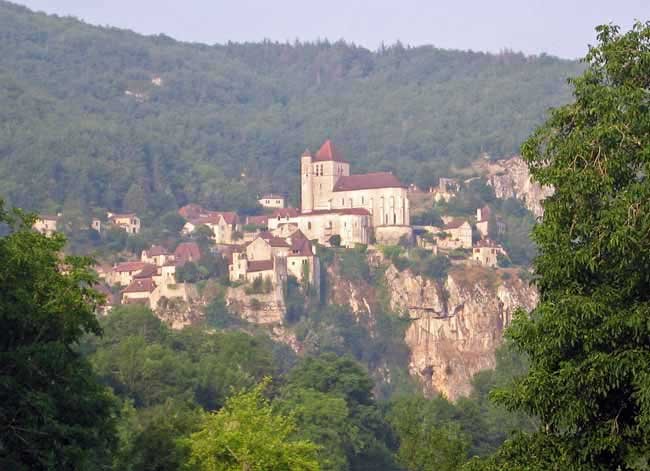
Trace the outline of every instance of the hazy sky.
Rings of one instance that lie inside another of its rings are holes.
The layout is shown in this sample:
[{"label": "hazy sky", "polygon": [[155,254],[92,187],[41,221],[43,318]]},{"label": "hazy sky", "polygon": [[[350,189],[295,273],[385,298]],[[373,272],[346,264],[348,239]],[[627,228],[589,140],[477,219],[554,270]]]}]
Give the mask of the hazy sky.
[{"label": "hazy sky", "polygon": [[164,33],[177,39],[211,44],[232,41],[284,40],[344,39],[376,50],[383,40],[387,44],[398,40],[411,45],[430,44],[445,48],[496,51],[507,48],[532,54],[543,52],[569,58],[584,56],[588,44],[595,43],[594,25],[613,22],[628,29],[635,19],[650,20],[650,0],[325,0],[321,1],[301,0],[12,0],[36,10],[75,16],[93,24],[116,26],[147,34]]}]

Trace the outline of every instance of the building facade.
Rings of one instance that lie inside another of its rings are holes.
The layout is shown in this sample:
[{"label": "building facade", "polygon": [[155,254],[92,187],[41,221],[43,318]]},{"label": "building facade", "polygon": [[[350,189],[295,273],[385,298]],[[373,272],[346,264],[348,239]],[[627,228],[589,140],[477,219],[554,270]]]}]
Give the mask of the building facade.
[{"label": "building facade", "polygon": [[347,209],[365,209],[370,215],[371,227],[383,226],[410,225],[410,213],[406,187],[390,172],[380,172],[356,175],[350,175],[350,165],[342,156],[331,141],[327,140],[313,157],[307,149],[301,157],[301,213],[305,214],[320,211]]}]

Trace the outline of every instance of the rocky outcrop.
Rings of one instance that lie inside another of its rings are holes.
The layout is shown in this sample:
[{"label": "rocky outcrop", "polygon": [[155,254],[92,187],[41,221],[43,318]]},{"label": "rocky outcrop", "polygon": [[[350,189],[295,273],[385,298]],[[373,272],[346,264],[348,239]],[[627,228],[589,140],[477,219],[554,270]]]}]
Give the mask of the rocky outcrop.
[{"label": "rocky outcrop", "polygon": [[255,324],[265,325],[282,324],[286,310],[282,290],[280,286],[276,286],[269,294],[247,294],[244,286],[238,287],[229,287],[225,296],[227,305],[231,311],[239,315],[242,319]]},{"label": "rocky outcrop", "polygon": [[488,185],[494,188],[497,198],[505,199],[510,198],[516,198],[522,200],[527,208],[539,218],[543,215],[542,201],[553,193],[552,188],[547,187],[543,187],[537,183],[531,181],[530,175],[526,164],[521,157],[516,156],[511,158],[497,161],[492,163],[486,164],[486,176]]},{"label": "rocky outcrop", "polygon": [[392,309],[413,320],[405,333],[405,340],[411,352],[409,368],[410,374],[419,379],[425,392],[429,394],[440,392],[453,399],[471,392],[470,380],[476,372],[495,367],[495,350],[501,342],[504,329],[510,322],[516,308],[532,309],[537,304],[537,292],[512,271],[502,271],[471,265],[454,267],[444,281],[434,281],[413,275],[410,271],[400,272],[391,264],[385,274]]}]

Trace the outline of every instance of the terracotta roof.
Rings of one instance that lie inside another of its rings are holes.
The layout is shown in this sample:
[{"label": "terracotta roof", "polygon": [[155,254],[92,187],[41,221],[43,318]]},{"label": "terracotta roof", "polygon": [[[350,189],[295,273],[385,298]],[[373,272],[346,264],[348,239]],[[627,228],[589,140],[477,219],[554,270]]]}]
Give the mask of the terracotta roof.
[{"label": "terracotta roof", "polygon": [[448,223],[442,228],[445,229],[454,229],[458,228],[467,222],[467,221],[460,219],[454,219]]},{"label": "terracotta roof", "polygon": [[276,218],[279,217],[285,218],[290,217],[295,217],[299,215],[300,213],[298,209],[296,208],[279,208],[273,212],[271,216]]},{"label": "terracotta roof", "polygon": [[174,252],[175,261],[177,265],[182,265],[190,261],[197,261],[201,259],[201,254],[199,246],[194,242],[184,242],[179,244],[176,248]]},{"label": "terracotta roof", "polygon": [[249,261],[248,263],[247,272],[257,272],[271,270],[273,269],[273,260],[264,260],[260,261]]},{"label": "terracotta roof", "polygon": [[144,278],[140,279],[134,279],[130,285],[126,289],[122,291],[124,293],[151,292],[155,289],[156,285],[151,278]]},{"label": "terracotta roof", "polygon": [[164,255],[168,255],[168,251],[163,247],[159,245],[153,245],[149,250],[145,250],[146,255],[149,257]]},{"label": "terracotta roof", "polygon": [[343,191],[367,189],[388,188],[405,188],[396,176],[389,172],[379,172],[375,173],[345,176],[340,176],[332,191]]},{"label": "terracotta roof", "polygon": [[262,226],[266,226],[268,223],[269,216],[265,215],[260,215],[262,216],[248,216],[246,219],[246,224],[252,224]]},{"label": "terracotta roof", "polygon": [[194,203],[190,203],[182,207],[178,210],[178,214],[187,220],[193,219],[197,219],[201,214],[205,213],[205,209],[199,205]]},{"label": "terracotta roof", "polygon": [[234,212],[220,212],[219,215],[222,216],[227,224],[235,224],[239,222],[239,218],[237,214]]},{"label": "terracotta roof", "polygon": [[111,269],[115,272],[131,272],[138,271],[145,267],[145,266],[149,264],[139,261],[132,261],[130,262],[124,262],[117,265]]},{"label": "terracotta roof", "polygon": [[312,256],[313,254],[312,246],[309,240],[302,238],[298,237],[296,238],[292,238],[291,252],[287,257],[298,256]]},{"label": "terracotta roof", "polygon": [[270,247],[289,247],[289,245],[283,238],[277,237],[273,237],[270,239],[266,241],[272,246]]},{"label": "terracotta roof", "polygon": [[314,157],[314,161],[334,161],[347,163],[338,150],[329,138],[323,144]]},{"label": "terracotta roof", "polygon": [[157,267],[151,264],[147,264],[134,276],[134,280],[135,279],[149,278],[157,273]]}]

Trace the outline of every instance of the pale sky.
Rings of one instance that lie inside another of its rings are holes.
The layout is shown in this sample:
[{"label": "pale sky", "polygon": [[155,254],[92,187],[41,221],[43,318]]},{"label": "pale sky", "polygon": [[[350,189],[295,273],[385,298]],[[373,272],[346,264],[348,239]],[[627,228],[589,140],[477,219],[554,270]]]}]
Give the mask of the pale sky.
[{"label": "pale sky", "polygon": [[650,20],[650,0],[359,0],[128,0],[12,0],[35,10],[78,17],[89,23],[130,29],[145,34],[163,33],[180,40],[212,44],[233,41],[287,40],[344,39],[374,50],[383,42],[389,44],[398,40],[411,45],[431,44],[443,48],[497,52],[505,48],[532,54],[546,53],[567,58],[581,57],[587,52],[587,44],[595,44],[594,26],[612,21],[628,30],[636,18],[643,21]]}]

